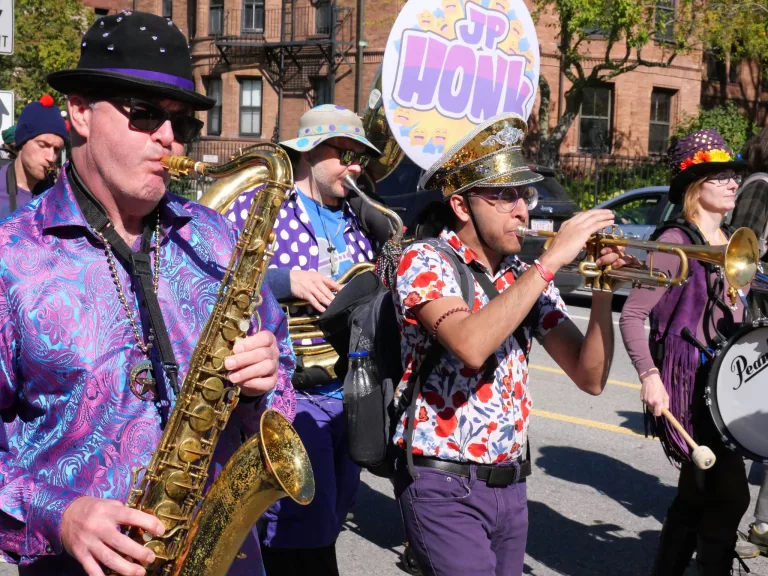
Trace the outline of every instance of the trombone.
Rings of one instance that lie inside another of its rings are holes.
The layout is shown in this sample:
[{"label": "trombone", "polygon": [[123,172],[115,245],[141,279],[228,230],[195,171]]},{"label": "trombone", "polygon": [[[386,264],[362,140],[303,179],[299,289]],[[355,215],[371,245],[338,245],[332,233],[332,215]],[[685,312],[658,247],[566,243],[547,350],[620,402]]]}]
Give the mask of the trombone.
[{"label": "trombone", "polygon": [[[758,244],[754,232],[747,228],[740,228],[731,237],[727,245],[713,246],[667,243],[627,239],[620,228],[614,225],[607,231],[595,234],[588,239],[585,249],[587,256],[560,270],[566,273],[577,273],[585,277],[585,289],[611,291],[612,280],[631,282],[633,287],[665,287],[685,284],[688,278],[688,258],[716,265],[721,268],[730,286],[729,295],[732,305],[735,304],[736,291],[750,284],[758,271]],[[649,253],[648,265],[643,267],[624,267],[615,270],[610,266],[597,266],[596,261],[605,246],[619,246],[642,250]],[[681,262],[679,274],[674,277],[653,268],[653,256],[655,252],[676,254]],[[544,247],[546,251],[557,233],[519,227],[517,233],[519,237],[535,236],[547,238]]]}]

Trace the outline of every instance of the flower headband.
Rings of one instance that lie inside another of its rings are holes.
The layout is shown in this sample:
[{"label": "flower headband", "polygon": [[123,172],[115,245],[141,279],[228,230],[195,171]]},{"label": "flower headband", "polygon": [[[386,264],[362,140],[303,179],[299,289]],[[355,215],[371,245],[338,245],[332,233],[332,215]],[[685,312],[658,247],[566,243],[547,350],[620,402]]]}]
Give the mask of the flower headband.
[{"label": "flower headband", "polygon": [[727,150],[721,149],[715,149],[713,150],[699,150],[691,157],[687,158],[680,163],[679,168],[682,171],[695,164],[700,164],[710,162],[729,162],[733,160],[732,156]]}]

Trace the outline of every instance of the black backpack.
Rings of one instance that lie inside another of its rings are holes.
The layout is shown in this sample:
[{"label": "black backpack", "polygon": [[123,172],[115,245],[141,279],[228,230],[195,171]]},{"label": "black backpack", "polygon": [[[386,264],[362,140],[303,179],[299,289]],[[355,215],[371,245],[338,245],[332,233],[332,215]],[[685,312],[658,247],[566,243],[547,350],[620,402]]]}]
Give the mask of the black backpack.
[{"label": "black backpack", "polygon": [[[408,412],[405,454],[412,469],[412,442],[414,431],[416,403],[412,401],[435,368],[445,348],[433,338],[422,365],[412,375],[397,407],[394,406],[394,392],[403,375],[400,347],[401,339],[395,311],[394,292],[386,288],[373,271],[359,275],[349,282],[320,317],[318,324],[328,341],[340,356],[335,373],[348,384],[347,355],[351,352],[367,352],[373,357],[376,373],[367,375],[374,385],[375,401],[360,402],[350,411],[348,403],[356,400],[345,395],[345,416],[352,412],[357,414],[356,422],[383,422],[381,429],[361,426],[348,426],[347,430],[350,458],[358,465],[378,476],[390,478],[394,471],[394,459],[403,452],[391,443],[398,421]],[[490,299],[499,294],[485,274],[466,265],[445,241],[434,238],[418,240],[429,245],[450,262],[469,308],[473,308],[475,290],[472,275],[478,280]],[[529,346],[523,331],[537,309],[536,305],[513,335],[527,353]],[[495,363],[487,362],[486,370],[495,370]],[[365,417],[365,410],[378,412],[369,418]]]}]

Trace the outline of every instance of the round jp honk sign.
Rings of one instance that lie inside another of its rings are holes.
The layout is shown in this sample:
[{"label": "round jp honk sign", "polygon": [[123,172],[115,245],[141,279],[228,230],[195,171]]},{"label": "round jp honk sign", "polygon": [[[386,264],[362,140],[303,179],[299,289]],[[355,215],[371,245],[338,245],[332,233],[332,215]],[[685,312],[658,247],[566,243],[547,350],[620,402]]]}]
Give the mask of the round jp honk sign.
[{"label": "round jp honk sign", "polygon": [[390,34],[384,56],[382,76],[382,94],[388,122],[398,143],[412,161],[427,170],[445,150],[471,131],[477,124],[498,114],[512,112],[527,120],[534,104],[539,75],[539,49],[534,24],[523,0],[409,0],[400,13]]}]

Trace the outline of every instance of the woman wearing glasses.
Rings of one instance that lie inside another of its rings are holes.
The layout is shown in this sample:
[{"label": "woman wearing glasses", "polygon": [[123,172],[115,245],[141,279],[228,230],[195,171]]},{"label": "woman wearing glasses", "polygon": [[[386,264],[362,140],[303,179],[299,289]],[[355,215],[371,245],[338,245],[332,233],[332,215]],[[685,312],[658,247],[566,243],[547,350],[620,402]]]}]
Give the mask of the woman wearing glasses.
[{"label": "woman wearing glasses", "polygon": [[[749,495],[743,460],[739,455],[725,448],[715,428],[704,402],[704,389],[709,369],[698,348],[683,337],[686,327],[704,345],[711,348],[734,332],[735,324],[742,320],[744,298],[730,289],[720,269],[689,259],[689,281],[682,286],[652,290],[634,289],[624,307],[620,324],[625,345],[642,383],[641,397],[646,406],[646,415],[660,439],[667,455],[681,470],[677,495],[667,513],[653,570],[654,575],[683,575],[695,550],[701,575],[712,576],[730,574],[738,525],[749,503]],[[681,218],[663,227],[657,240],[673,243],[723,245],[728,243],[728,230],[722,226],[723,217],[734,207],[742,163],[733,161],[733,154],[716,130],[700,130],[680,139],[669,150],[671,172],[669,201],[683,206]],[[668,409],[698,442],[707,445],[715,452],[717,463],[708,471],[701,471],[691,462],[690,451],[684,440],[661,415],[663,409]],[[674,256],[654,253],[653,267],[677,275],[681,262]],[[645,331],[644,322],[650,318],[650,339]]]},{"label": "woman wearing glasses", "polygon": [[[556,271],[576,258],[590,235],[614,223],[610,210],[589,210],[564,223],[548,250],[531,268],[515,257],[521,248],[520,227],[528,225],[528,209],[536,204],[536,192],[529,185],[543,178],[529,170],[519,148],[528,125],[513,113],[487,120],[446,152],[421,179],[422,188],[443,191],[441,208],[430,207],[432,230],[438,240],[411,243],[400,260],[396,285],[396,312],[402,335],[401,356],[405,373],[396,391],[396,409],[401,413],[392,442],[402,451],[395,463],[394,489],[402,512],[410,547],[425,575],[521,576],[528,528],[526,478],[531,471],[527,448],[527,433],[532,403],[527,358],[534,335],[579,389],[597,396],[604,388],[613,352],[612,293],[595,293],[586,337],[569,320],[564,304],[552,281]],[[597,265],[624,265],[618,249],[606,248]],[[421,236],[428,235],[428,227],[420,229]]]},{"label": "woman wearing glasses", "polygon": [[[314,315],[325,310],[340,287],[336,281],[355,264],[371,261],[374,257],[374,239],[348,199],[349,192],[342,180],[349,175],[357,179],[371,157],[380,153],[366,138],[361,121],[353,112],[336,105],[320,105],[301,116],[297,138],[281,142],[293,159],[295,188],[288,194],[275,225],[276,242],[267,280],[279,300],[306,300],[314,310],[291,311],[293,316]],[[338,574],[335,543],[344,521],[355,499],[361,470],[349,459],[342,399],[342,382],[317,366],[305,369],[300,353],[293,382],[297,392],[297,415],[294,424],[308,452],[315,476],[316,492],[311,505],[300,506],[283,498],[263,516],[260,533],[266,574],[334,576]],[[229,213],[229,219],[241,226],[255,191],[240,196]],[[294,345],[323,344],[321,339],[294,340]]]}]

